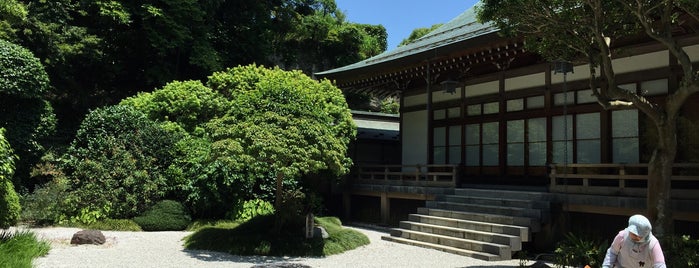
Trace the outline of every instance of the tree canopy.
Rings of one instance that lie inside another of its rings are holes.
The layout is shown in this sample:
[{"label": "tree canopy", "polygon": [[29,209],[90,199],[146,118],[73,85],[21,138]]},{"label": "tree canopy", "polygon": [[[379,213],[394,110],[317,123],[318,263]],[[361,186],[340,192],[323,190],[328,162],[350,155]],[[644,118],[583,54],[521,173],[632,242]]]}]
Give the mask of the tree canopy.
[{"label": "tree canopy", "polygon": [[439,24],[435,24],[428,28],[418,28],[414,29],[408,37],[402,40],[399,46],[405,45],[411,43],[433,31],[443,25],[442,23],[437,23]]},{"label": "tree canopy", "polygon": [[[649,118],[658,134],[654,152],[649,162],[648,213],[657,226],[657,233],[661,235],[672,230],[672,212],[670,206],[670,177],[677,150],[677,123],[682,107],[690,96],[699,92],[699,74],[680,41],[682,32],[693,32],[699,20],[699,2],[690,0],[652,1],[559,0],[555,1],[484,0],[477,10],[480,20],[495,23],[503,33],[523,38],[528,49],[535,51],[550,60],[563,60],[588,64],[590,70],[589,85],[602,107],[608,109],[636,108]],[[655,102],[642,94],[643,88],[636,91],[626,90],[618,85],[612,58],[622,52],[626,44],[654,41],[663,46],[676,59],[681,70],[677,87],[670,90],[670,95],[661,102]]]},{"label": "tree canopy", "polygon": [[52,82],[52,95],[54,104],[60,104],[59,112],[67,116],[86,113],[90,109],[117,102],[140,91],[150,91],[174,80],[184,81],[190,79],[204,81],[207,75],[234,66],[255,63],[268,66],[278,65],[285,69],[301,69],[308,75],[315,71],[346,65],[377,54],[386,49],[386,30],[382,26],[358,24],[347,22],[333,0],[295,0],[263,1],[251,0],[217,1],[171,0],[127,1],[119,0],[77,1],[73,0],[41,1],[10,0],[1,2],[0,11],[0,36],[31,50],[44,64]]}]

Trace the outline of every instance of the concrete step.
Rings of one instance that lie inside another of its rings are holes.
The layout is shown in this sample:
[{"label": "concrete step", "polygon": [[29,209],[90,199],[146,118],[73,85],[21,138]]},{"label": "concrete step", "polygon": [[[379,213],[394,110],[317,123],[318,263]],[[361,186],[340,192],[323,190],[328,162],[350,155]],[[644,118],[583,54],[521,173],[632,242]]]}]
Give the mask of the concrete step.
[{"label": "concrete step", "polygon": [[427,243],[474,251],[497,255],[501,259],[511,259],[512,253],[511,247],[508,245],[499,244],[462,238],[458,238],[444,235],[428,233],[398,228],[391,230],[391,236],[414,240]]},{"label": "concrete step", "polygon": [[410,230],[420,232],[466,239],[497,244],[506,245],[510,247],[511,251],[517,251],[521,250],[522,242],[521,238],[518,236],[481,231],[452,227],[417,222],[407,221],[402,221],[398,224],[400,229]]},{"label": "concrete step", "polygon": [[519,217],[503,215],[499,215],[484,213],[473,213],[434,208],[421,207],[417,209],[418,214],[425,215],[448,218],[488,223],[492,223],[506,225],[511,225],[527,227],[530,229],[530,232],[536,232],[540,231],[541,224],[539,220],[537,219],[526,217]]},{"label": "concrete step", "polygon": [[388,241],[400,243],[409,245],[416,246],[438,250],[450,253],[474,258],[489,261],[494,261],[503,260],[500,256],[493,254],[486,253],[469,250],[453,247],[436,244],[422,242],[420,241],[391,236],[383,236],[382,239]]},{"label": "concrete step", "polygon": [[407,217],[409,221],[421,223],[438,225],[448,227],[459,228],[492,233],[496,233],[516,236],[520,237],[522,242],[530,242],[530,233],[528,227],[493,223],[486,222],[474,221],[451,218],[417,214],[411,214]]},{"label": "concrete step", "polygon": [[451,210],[458,211],[478,213],[483,213],[501,215],[506,215],[518,217],[526,217],[538,219],[542,218],[543,212],[538,209],[534,209],[517,207],[513,207],[490,205],[482,205],[456,202],[436,201],[426,201],[426,207],[430,208]]}]

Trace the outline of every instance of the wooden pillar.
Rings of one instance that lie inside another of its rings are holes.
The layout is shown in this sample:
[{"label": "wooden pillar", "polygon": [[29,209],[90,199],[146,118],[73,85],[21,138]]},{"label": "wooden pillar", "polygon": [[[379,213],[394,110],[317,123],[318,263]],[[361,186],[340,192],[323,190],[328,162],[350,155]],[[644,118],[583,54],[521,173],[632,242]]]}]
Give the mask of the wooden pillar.
[{"label": "wooden pillar", "polygon": [[350,220],[351,218],[351,194],[347,192],[344,192],[343,194],[343,198],[344,216],[345,220]]},{"label": "wooden pillar", "polygon": [[383,192],[380,197],[380,201],[381,205],[380,204],[381,210],[380,212],[381,216],[381,223],[386,225],[389,223],[390,213],[390,200],[387,195],[387,193]]}]

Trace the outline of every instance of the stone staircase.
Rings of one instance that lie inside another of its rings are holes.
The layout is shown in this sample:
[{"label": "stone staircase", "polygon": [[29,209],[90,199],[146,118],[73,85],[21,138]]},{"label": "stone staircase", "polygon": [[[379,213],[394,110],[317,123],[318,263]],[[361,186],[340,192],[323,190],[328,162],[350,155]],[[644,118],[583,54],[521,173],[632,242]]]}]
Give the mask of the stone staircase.
[{"label": "stone staircase", "polygon": [[440,195],[433,201],[427,201],[426,207],[418,208],[417,214],[410,214],[408,221],[401,221],[398,228],[391,229],[390,236],[381,237],[385,240],[429,248],[490,261],[511,259],[514,252],[522,250],[522,242],[529,242],[532,238],[531,234],[539,231],[542,223],[547,222],[550,217],[550,198],[548,193],[489,189],[462,189],[454,189],[454,195]]}]

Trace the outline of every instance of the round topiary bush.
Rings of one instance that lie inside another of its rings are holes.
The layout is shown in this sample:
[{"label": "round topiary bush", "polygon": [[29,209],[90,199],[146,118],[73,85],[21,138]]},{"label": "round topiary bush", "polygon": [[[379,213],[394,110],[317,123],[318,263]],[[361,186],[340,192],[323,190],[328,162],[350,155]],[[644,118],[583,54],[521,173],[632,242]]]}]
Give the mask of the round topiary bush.
[{"label": "round topiary bush", "polygon": [[34,56],[32,52],[27,49],[4,40],[0,39],[0,95],[10,95],[25,98],[39,98],[49,89],[49,79],[39,59]]},{"label": "round topiary bush", "polygon": [[176,201],[170,200],[164,200],[157,203],[143,214],[142,216],[135,217],[133,220],[145,231],[177,231],[186,229],[191,222],[191,218],[182,204]]}]

